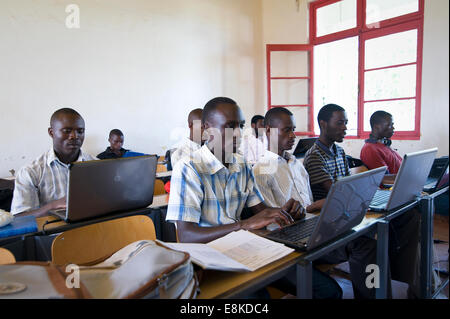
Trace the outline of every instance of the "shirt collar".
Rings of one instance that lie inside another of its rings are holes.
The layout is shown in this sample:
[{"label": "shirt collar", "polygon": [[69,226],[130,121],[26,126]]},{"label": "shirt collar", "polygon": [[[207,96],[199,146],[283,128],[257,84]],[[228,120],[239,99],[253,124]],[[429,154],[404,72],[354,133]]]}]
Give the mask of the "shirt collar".
[{"label": "shirt collar", "polygon": [[332,148],[329,148],[325,145],[318,139],[317,139],[315,143],[316,144],[328,155],[331,156],[336,156],[337,152],[337,148],[334,142],[331,147]]},{"label": "shirt collar", "polygon": [[[67,166],[68,165],[60,161],[55,152],[53,148],[52,148],[48,151],[47,160],[47,165],[51,165],[51,163],[55,161],[65,166]],[[78,159],[75,161],[82,161],[84,160],[84,156],[82,151],[80,148],[80,151]]]},{"label": "shirt collar", "polygon": [[[206,142],[200,149],[197,153],[200,161],[199,170],[203,173],[212,175],[215,174],[222,169],[228,170],[231,173],[235,173],[233,172],[239,171],[239,163],[244,161],[242,157],[236,154],[232,154],[232,163],[230,163],[228,169],[222,163],[209,149]],[[198,157],[194,157],[194,161],[195,159]]]},{"label": "shirt collar", "polygon": [[288,162],[289,163],[296,159],[293,155],[286,151],[284,151],[282,156],[279,156],[278,154],[268,150],[265,150],[265,152],[263,155],[263,160],[269,161],[271,160],[275,160],[279,161],[284,160]]}]

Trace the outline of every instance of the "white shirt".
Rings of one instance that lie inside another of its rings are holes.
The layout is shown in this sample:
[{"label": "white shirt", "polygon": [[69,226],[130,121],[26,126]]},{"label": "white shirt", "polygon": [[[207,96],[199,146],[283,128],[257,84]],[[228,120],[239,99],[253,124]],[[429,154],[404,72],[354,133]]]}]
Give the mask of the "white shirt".
[{"label": "white shirt", "polygon": [[240,147],[239,152],[245,159],[249,164],[254,165],[261,157],[268,148],[267,137],[263,135],[257,138],[252,134],[253,130],[246,129],[243,134]]},{"label": "white shirt", "polygon": [[[51,149],[32,162],[30,165],[22,167],[19,171],[15,180],[15,185],[11,207],[11,213],[15,214],[40,208],[48,203],[66,196],[69,168],[68,164],[62,163],[57,157],[52,147]],[[96,158],[88,154],[84,153],[80,150],[80,154],[77,161],[95,160]]]},{"label": "white shirt", "polygon": [[288,152],[284,152],[283,157],[270,151],[266,150],[262,157],[253,167],[253,171],[256,183],[260,192],[263,196],[267,206],[276,207],[281,207],[291,198],[300,202],[305,208],[313,203],[313,197],[309,182],[309,175],[301,162]]},{"label": "white shirt", "polygon": [[194,142],[188,138],[185,138],[182,142],[175,150],[170,156],[172,168],[173,169],[178,161],[184,157],[188,158],[188,160],[192,159],[192,154],[197,150],[201,148],[201,145],[198,144]]}]

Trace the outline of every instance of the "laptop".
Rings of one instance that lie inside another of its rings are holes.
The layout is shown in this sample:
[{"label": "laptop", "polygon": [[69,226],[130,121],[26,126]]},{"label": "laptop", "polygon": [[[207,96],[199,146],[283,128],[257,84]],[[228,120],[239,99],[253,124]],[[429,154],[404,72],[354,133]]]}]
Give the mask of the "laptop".
[{"label": "laptop", "polygon": [[147,207],[152,203],[156,171],[157,159],[157,155],[147,155],[145,156],[76,162],[69,165],[69,173],[67,194],[66,201],[67,208],[62,210],[50,211],[50,213],[67,222],[76,222],[82,220],[92,219],[104,215]]},{"label": "laptop", "polygon": [[300,139],[296,146],[295,150],[294,150],[293,154],[296,158],[300,158],[304,157],[306,153],[313,145],[316,142],[317,138],[303,138],[305,139]]},{"label": "laptop", "polygon": [[442,156],[444,157],[436,158],[434,161],[431,169],[427,179],[424,186],[423,191],[428,192],[433,192],[437,190],[439,188],[442,178],[445,174],[448,168],[449,164],[449,157],[447,156]]},{"label": "laptop", "polygon": [[404,157],[398,173],[395,180],[392,190],[377,190],[377,191],[370,205],[370,210],[379,212],[384,211],[390,211],[413,200],[420,195],[437,153],[437,148],[432,148],[434,149],[425,150],[404,155]]},{"label": "laptop", "polygon": [[339,236],[349,232],[356,226],[361,223],[368,209],[370,203],[385,174],[386,166],[343,178],[332,185],[319,215],[308,219],[304,219],[293,224],[270,232],[263,236],[269,239],[283,243],[298,250],[304,251],[313,249]]}]

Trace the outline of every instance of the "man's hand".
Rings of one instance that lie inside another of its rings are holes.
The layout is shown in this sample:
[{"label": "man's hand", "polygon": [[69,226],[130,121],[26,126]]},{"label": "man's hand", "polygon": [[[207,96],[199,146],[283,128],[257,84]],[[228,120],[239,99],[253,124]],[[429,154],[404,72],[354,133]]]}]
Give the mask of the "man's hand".
[{"label": "man's hand", "polygon": [[281,227],[292,224],[296,219],[300,219],[305,217],[305,210],[301,204],[297,201],[291,199],[281,208],[271,208],[267,207],[253,216],[245,220],[241,221],[241,226],[243,229],[250,230],[260,229],[270,224],[275,223]]}]

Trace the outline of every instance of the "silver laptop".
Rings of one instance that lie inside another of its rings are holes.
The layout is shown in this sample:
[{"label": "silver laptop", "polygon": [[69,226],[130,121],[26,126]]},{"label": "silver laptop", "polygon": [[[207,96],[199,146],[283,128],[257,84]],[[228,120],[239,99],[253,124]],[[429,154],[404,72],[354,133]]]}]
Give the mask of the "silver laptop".
[{"label": "silver laptop", "polygon": [[319,215],[273,231],[264,236],[272,240],[283,243],[299,250],[310,250],[318,246],[350,231],[354,227],[361,223],[368,209],[369,205],[385,174],[386,166],[343,178],[332,185]]},{"label": "silver laptop", "polygon": [[395,180],[392,190],[378,190],[375,195],[370,205],[370,209],[373,211],[390,211],[415,199],[420,195],[437,153],[437,148],[406,154],[403,159],[401,166]]},{"label": "silver laptop", "polygon": [[63,210],[51,211],[50,213],[59,217],[67,222],[72,222],[90,219],[109,214],[128,211],[149,206],[153,200],[153,195],[157,162],[157,155],[147,155],[143,156],[115,159],[97,160],[71,163],[69,167],[69,173],[67,195],[67,208]]}]

